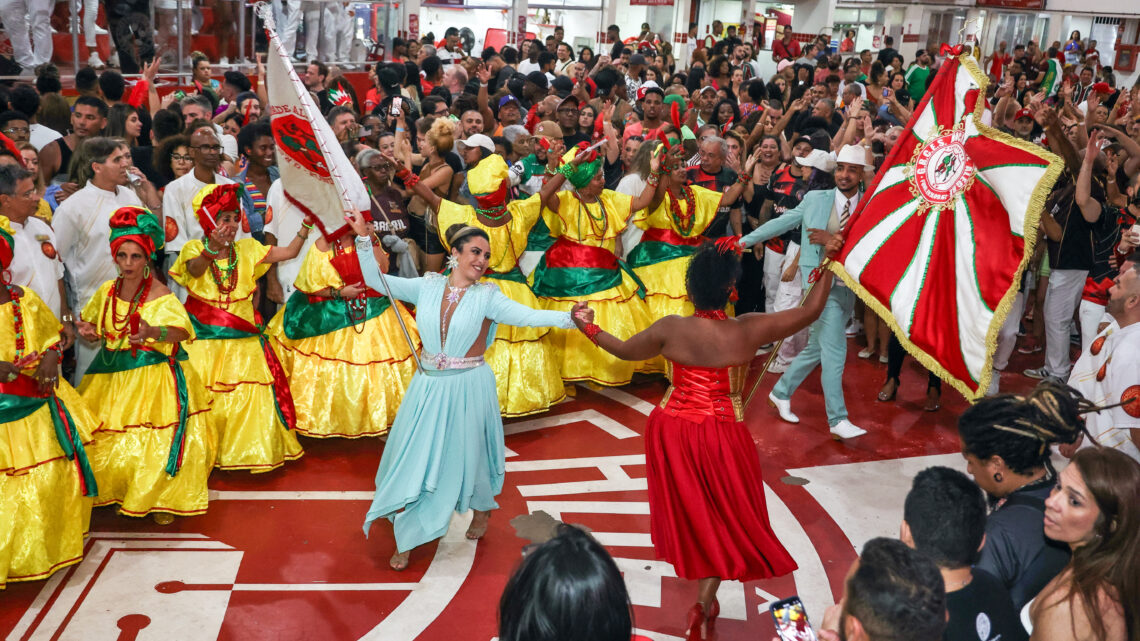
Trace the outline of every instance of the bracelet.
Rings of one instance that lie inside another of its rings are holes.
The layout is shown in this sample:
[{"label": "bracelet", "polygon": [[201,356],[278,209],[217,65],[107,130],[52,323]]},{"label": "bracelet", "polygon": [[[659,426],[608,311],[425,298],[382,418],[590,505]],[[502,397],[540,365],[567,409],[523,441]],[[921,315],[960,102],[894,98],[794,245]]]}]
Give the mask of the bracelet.
[{"label": "bracelet", "polygon": [[303,222],[302,221],[301,226],[306,229],[311,230],[315,228],[315,226],[316,225]]},{"label": "bracelet", "polygon": [[396,127],[395,131],[396,133],[405,132],[406,130],[405,128],[401,127]]},{"label": "bracelet", "polygon": [[599,326],[594,323],[589,323],[583,327],[582,331],[590,341],[598,346],[597,335],[603,331]]},{"label": "bracelet", "polygon": [[647,180],[647,185],[653,187],[657,187],[660,183],[660,176],[655,174],[651,174]]},{"label": "bracelet", "polygon": [[339,299],[343,299],[343,297],[341,293],[341,288],[330,288],[332,289],[333,297]]},{"label": "bracelet", "polygon": [[220,254],[220,250],[211,250],[209,242],[208,243],[208,239],[204,244],[203,252],[211,256],[216,257]]},{"label": "bracelet", "polygon": [[159,333],[158,342],[166,342],[168,329],[167,326],[160,326]]},{"label": "bracelet", "polygon": [[69,313],[62,316],[61,321],[61,322],[66,323],[74,323],[74,319],[75,320],[73,315]]},{"label": "bracelet", "polygon": [[574,169],[570,163],[565,163],[557,169],[556,173],[560,174],[569,179],[574,172]]},{"label": "bracelet", "polygon": [[420,180],[420,176],[413,174],[409,173],[410,175],[403,182],[407,188],[411,188],[415,186]]},{"label": "bracelet", "polygon": [[738,176],[738,183],[743,185],[747,184],[751,181],[752,177],[750,174],[745,174],[743,173]]},{"label": "bracelet", "polygon": [[411,171],[406,167],[405,167],[396,172],[395,177],[403,182],[407,183],[407,180],[413,175]]},{"label": "bracelet", "polygon": [[53,351],[57,353],[62,358],[62,348],[60,342],[57,342],[52,345],[48,347],[46,351]]}]

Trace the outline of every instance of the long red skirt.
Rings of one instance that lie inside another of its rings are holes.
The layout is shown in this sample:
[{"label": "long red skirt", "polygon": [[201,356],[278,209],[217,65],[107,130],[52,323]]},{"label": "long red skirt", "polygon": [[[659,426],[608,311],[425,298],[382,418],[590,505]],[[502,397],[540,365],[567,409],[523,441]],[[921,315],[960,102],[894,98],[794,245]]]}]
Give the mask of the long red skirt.
[{"label": "long red skirt", "polygon": [[692,422],[655,407],[649,417],[646,436],[646,453],[652,542],[657,556],[671,563],[679,577],[692,580],[715,577],[727,580],[747,581],[785,575],[795,570],[797,565],[775,536],[768,519],[761,470],[755,446],[743,422],[719,420],[710,415],[701,422]]}]

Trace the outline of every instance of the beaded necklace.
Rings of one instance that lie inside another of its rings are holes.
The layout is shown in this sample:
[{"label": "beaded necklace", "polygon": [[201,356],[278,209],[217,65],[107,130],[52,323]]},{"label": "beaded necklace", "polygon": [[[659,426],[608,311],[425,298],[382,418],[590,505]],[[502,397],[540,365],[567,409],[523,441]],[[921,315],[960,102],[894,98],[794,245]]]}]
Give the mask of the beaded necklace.
[{"label": "beaded necklace", "polygon": [[13,308],[16,352],[14,362],[19,363],[22,359],[26,345],[24,329],[24,324],[19,294],[17,289],[10,285],[5,285],[12,302]]},{"label": "beaded necklace", "polygon": [[223,302],[227,304],[231,301],[231,294],[236,290],[238,278],[237,268],[239,261],[236,243],[231,242],[229,246],[229,266],[223,266],[219,264],[222,259],[217,257],[210,261],[208,268],[211,277],[218,289]]},{"label": "beaded necklace", "polygon": [[693,316],[699,318],[704,318],[716,320],[727,320],[727,314],[722,310],[695,310]]},{"label": "beaded necklace", "polygon": [[[122,291],[123,277],[119,276],[114,282],[104,302],[101,314],[103,341],[105,345],[108,339],[117,340],[129,335],[130,331],[130,320],[138,311],[142,304],[147,298],[153,282],[153,276],[149,276],[143,279],[129,303],[125,314],[119,315],[118,310],[119,293]],[[109,323],[106,315],[109,308],[111,313],[111,318]]]},{"label": "beaded necklace", "polygon": [[670,189],[669,196],[670,214],[676,228],[683,236],[687,236],[693,229],[695,222],[695,212],[696,206],[694,192],[688,185],[681,185],[681,194],[684,199],[687,206],[687,213],[682,211],[679,200]]},{"label": "beaded necklace", "polygon": [[[595,201],[599,208],[600,216],[595,217],[586,206],[577,190],[573,191],[578,203],[578,208],[577,227],[579,242],[583,241],[582,234],[582,213],[584,209],[589,220],[591,231],[601,240],[605,239],[605,234],[608,229],[608,217],[605,210],[605,207],[599,195]],[[600,231],[596,224],[599,220],[602,224]]]}]

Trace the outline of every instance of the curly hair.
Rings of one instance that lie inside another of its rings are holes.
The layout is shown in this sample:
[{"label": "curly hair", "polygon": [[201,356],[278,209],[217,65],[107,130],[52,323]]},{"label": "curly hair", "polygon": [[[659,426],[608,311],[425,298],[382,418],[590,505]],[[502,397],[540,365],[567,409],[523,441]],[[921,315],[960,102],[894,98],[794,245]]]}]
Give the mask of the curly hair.
[{"label": "curly hair", "polygon": [[427,141],[441,156],[453,148],[455,137],[455,123],[449,118],[437,118],[432,123],[430,128],[426,134]]},{"label": "curly hair", "polygon": [[686,285],[690,299],[697,310],[714,310],[723,309],[729,302],[730,293],[739,279],[742,271],[740,257],[734,252],[720,252],[713,242],[705,242],[697,250],[690,259],[686,272]]}]

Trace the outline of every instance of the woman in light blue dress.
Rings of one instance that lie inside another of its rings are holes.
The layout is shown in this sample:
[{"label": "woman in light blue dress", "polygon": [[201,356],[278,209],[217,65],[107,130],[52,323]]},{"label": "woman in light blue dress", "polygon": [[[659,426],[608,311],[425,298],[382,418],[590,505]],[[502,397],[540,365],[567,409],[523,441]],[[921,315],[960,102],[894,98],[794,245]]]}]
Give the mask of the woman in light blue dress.
[{"label": "woman in light blue dress", "polygon": [[[504,436],[494,375],[482,356],[494,337],[497,323],[519,326],[574,328],[571,313],[589,313],[581,303],[568,313],[536,310],[509,300],[493,283],[478,283],[487,266],[491,246],[484,231],[457,223],[447,230],[448,245],[452,248],[450,276],[434,273],[413,279],[386,277],[392,297],[416,305],[418,326],[423,344],[422,367],[408,387],[389,434],[376,477],[376,493],[363,525],[366,536],[373,521],[384,517],[392,520],[397,549],[389,564],[396,570],[406,569],[411,549],[445,535],[454,512],[476,511],[466,537],[477,540],[485,533],[491,510],[498,508],[495,498],[501,491],[505,473]],[[370,251],[370,225],[357,216],[352,219],[365,284],[379,292],[385,291],[375,259]]]}]

